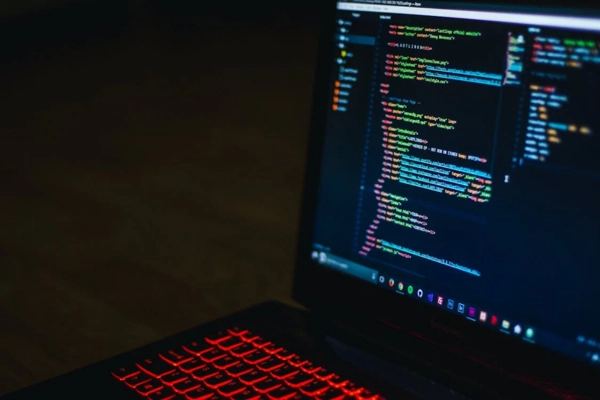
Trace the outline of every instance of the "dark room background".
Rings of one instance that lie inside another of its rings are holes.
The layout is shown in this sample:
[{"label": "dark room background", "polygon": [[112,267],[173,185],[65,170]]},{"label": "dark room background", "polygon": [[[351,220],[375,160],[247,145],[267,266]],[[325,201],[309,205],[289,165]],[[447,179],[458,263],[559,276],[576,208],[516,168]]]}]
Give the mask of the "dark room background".
[{"label": "dark room background", "polygon": [[320,13],[323,2],[230,1],[226,2],[75,0],[14,0],[0,3],[0,92],[2,97],[0,168],[0,395],[112,356],[267,299],[290,300],[295,241]]}]

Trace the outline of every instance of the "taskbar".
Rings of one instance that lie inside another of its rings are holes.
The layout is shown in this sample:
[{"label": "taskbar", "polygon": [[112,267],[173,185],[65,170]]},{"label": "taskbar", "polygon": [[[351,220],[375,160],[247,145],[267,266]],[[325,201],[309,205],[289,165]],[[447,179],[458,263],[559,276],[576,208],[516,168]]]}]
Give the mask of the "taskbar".
[{"label": "taskbar", "polygon": [[383,273],[374,269],[335,255],[322,246],[316,244],[311,253],[311,259],[323,266],[355,277],[394,292],[429,304],[433,307],[440,308],[478,324],[483,324],[502,333],[532,344],[536,344],[596,366],[600,367],[600,351],[589,351],[582,344],[580,340],[571,340],[555,334],[523,323],[468,303],[415,283],[406,278],[406,273]]}]

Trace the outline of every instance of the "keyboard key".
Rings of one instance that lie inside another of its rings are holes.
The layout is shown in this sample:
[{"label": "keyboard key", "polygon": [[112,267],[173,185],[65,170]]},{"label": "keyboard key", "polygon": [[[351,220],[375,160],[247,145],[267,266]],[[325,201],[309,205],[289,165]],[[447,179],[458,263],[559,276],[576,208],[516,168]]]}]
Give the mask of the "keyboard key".
[{"label": "keyboard key", "polygon": [[281,382],[272,378],[268,378],[266,379],[261,381],[253,385],[256,390],[261,393],[267,393],[278,388],[278,387],[282,386]]},{"label": "keyboard key", "polygon": [[300,373],[295,375],[287,380],[286,381],[287,384],[295,388],[297,387],[301,387],[308,384],[315,379],[310,375],[304,372]]},{"label": "keyboard key", "polygon": [[328,380],[333,377],[334,377],[335,374],[332,372],[323,368],[321,368],[312,374],[318,379],[326,381],[327,380]]},{"label": "keyboard key", "polygon": [[276,356],[281,359],[284,360],[288,360],[292,358],[295,354],[285,349],[282,349],[282,350],[276,353]]},{"label": "keyboard key", "polygon": [[159,390],[152,393],[148,395],[147,396],[149,400],[169,400],[173,399],[176,395],[176,393],[170,388],[163,388]]},{"label": "keyboard key", "polygon": [[219,343],[217,346],[223,350],[228,351],[243,344],[244,342],[238,337],[232,337],[228,339]]},{"label": "keyboard key", "polygon": [[112,371],[112,375],[116,378],[121,381],[123,381],[128,378],[138,374],[140,372],[138,368],[132,365],[125,367],[121,367]]},{"label": "keyboard key", "polygon": [[240,336],[248,332],[248,331],[249,330],[238,327],[234,327],[227,330],[232,335],[236,336]]},{"label": "keyboard key", "polygon": [[210,388],[213,389],[219,388],[219,387],[223,386],[232,381],[231,376],[230,378],[227,374],[219,372],[221,373],[219,373],[204,380],[204,384]]},{"label": "keyboard key", "polygon": [[273,357],[256,365],[260,370],[267,372],[269,372],[284,365],[283,361],[277,358]]},{"label": "keyboard key", "polygon": [[253,345],[258,348],[262,348],[268,345],[269,344],[271,344],[271,342],[263,338],[259,337],[252,341],[252,343]]},{"label": "keyboard key", "polygon": [[355,384],[351,382],[349,382],[341,388],[346,394],[351,396],[355,396],[362,392],[364,388]]},{"label": "keyboard key", "polygon": [[254,390],[249,388],[248,388],[241,392],[233,396],[232,395],[232,400],[257,400],[261,399],[261,395]]},{"label": "keyboard key", "polygon": [[125,379],[124,381],[129,387],[134,388],[138,386],[151,380],[153,378],[152,377],[145,373],[141,372],[141,373],[135,375],[131,377]]},{"label": "keyboard key", "polygon": [[364,390],[362,391],[355,397],[359,400],[379,400],[380,398],[380,396],[368,390]]},{"label": "keyboard key", "polygon": [[288,362],[295,367],[300,367],[307,363],[309,361],[297,355],[294,356],[291,356],[293,357],[289,359]]},{"label": "keyboard key", "polygon": [[163,388],[163,383],[155,379],[153,379],[149,381],[136,387],[136,391],[142,395],[144,395],[144,396],[157,391]]},{"label": "keyboard key", "polygon": [[193,355],[199,356],[199,355],[212,349],[214,347],[208,343],[204,342],[200,342],[194,341],[182,346],[184,350]]},{"label": "keyboard key", "polygon": [[275,354],[283,350],[283,348],[273,343],[271,343],[263,347],[263,350],[270,354],[274,355]]},{"label": "keyboard key", "polygon": [[256,351],[258,350],[255,347],[248,343],[245,343],[231,350],[231,354],[238,357],[243,357]]},{"label": "keyboard key", "polygon": [[226,369],[226,371],[230,376],[234,377],[238,377],[246,373],[252,371],[253,367],[245,363],[241,362],[237,364],[230,367]]},{"label": "keyboard key", "polygon": [[288,400],[316,400],[312,397],[310,397],[305,395],[301,393],[298,393],[291,398]]},{"label": "keyboard key", "polygon": [[335,388],[341,388],[347,384],[348,382],[348,380],[343,378],[338,375],[333,375],[332,377],[328,379],[329,384]]},{"label": "keyboard key", "polygon": [[311,362],[307,362],[301,367],[304,372],[311,374],[313,374],[318,371],[322,369],[322,368],[318,366]]},{"label": "keyboard key", "polygon": [[211,363],[227,355],[227,353],[219,349],[215,348],[211,350],[202,354],[201,354],[200,358],[204,361],[208,363]]},{"label": "keyboard key", "polygon": [[195,389],[196,389],[201,386],[200,382],[189,378],[184,381],[179,382],[173,385],[173,389],[178,393],[184,394]]},{"label": "keyboard key", "polygon": [[325,382],[317,380],[314,380],[308,384],[303,386],[300,390],[304,393],[311,396],[315,396],[326,391],[328,388],[329,390],[329,385]]},{"label": "keyboard key", "polygon": [[237,358],[229,355],[219,359],[212,364],[218,369],[227,369],[227,368],[237,364],[240,362]]},{"label": "keyboard key", "polygon": [[289,365],[284,365],[271,371],[271,375],[276,378],[279,379],[286,379],[291,377],[298,373],[299,371],[298,369],[293,367]]},{"label": "keyboard key", "polygon": [[198,380],[202,380],[202,381],[211,377],[218,374],[220,370],[218,370],[212,366],[208,365],[206,366],[201,368],[197,370],[196,370],[192,373],[192,377]]},{"label": "keyboard key", "polygon": [[175,368],[171,365],[168,364],[160,358],[156,357],[157,358],[148,358],[136,364],[144,371],[150,375],[159,378],[164,375],[168,374],[175,371]]},{"label": "keyboard key", "polygon": [[185,380],[189,378],[189,376],[180,371],[175,371],[171,373],[163,376],[161,379],[164,384],[171,386],[177,383]]},{"label": "keyboard key", "polygon": [[203,367],[207,364],[205,362],[198,358],[193,358],[193,359],[182,364],[179,367],[183,372],[190,373],[196,370]]},{"label": "keyboard key", "polygon": [[230,338],[232,336],[226,331],[220,331],[210,335],[206,335],[205,339],[209,344],[216,345],[221,342]]},{"label": "keyboard key", "polygon": [[167,352],[160,354],[160,357],[168,363],[172,365],[177,366],[188,361],[192,360],[192,356],[186,352],[182,351],[169,350]]},{"label": "keyboard key", "polygon": [[252,371],[247,373],[240,376],[239,379],[241,382],[247,385],[253,385],[258,382],[259,382],[268,378],[268,374],[258,370],[254,370]]},{"label": "keyboard key", "polygon": [[268,393],[269,398],[275,400],[287,400],[294,396],[297,392],[294,390],[288,387],[284,386],[280,386],[280,387]]},{"label": "keyboard key", "polygon": [[246,388],[244,385],[239,382],[235,381],[232,381],[222,386],[218,389],[219,393],[225,396],[230,397],[236,394],[243,392]]},{"label": "keyboard key", "polygon": [[209,388],[204,386],[200,386],[200,387],[186,393],[186,395],[187,399],[192,400],[203,400],[210,399],[215,394],[214,390],[210,389]]},{"label": "keyboard key", "polygon": [[343,400],[347,398],[346,394],[342,391],[338,389],[330,389],[324,393],[319,395],[319,400]]},{"label": "keyboard key", "polygon": [[249,331],[241,335],[240,337],[243,341],[248,342],[252,342],[258,339],[259,337],[259,336]]},{"label": "keyboard key", "polygon": [[271,356],[262,350],[259,350],[243,358],[249,364],[253,365],[265,361],[271,357]]}]

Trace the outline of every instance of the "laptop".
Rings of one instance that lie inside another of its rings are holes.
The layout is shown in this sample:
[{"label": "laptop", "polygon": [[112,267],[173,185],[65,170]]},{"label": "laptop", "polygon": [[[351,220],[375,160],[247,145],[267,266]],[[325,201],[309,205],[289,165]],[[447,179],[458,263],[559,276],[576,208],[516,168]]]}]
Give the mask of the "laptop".
[{"label": "laptop", "polygon": [[550,2],[420,1],[328,1],[319,58],[293,296],[305,309],[274,302],[261,304],[122,355],[8,395],[5,399],[78,398],[173,400],[220,399],[246,400],[519,399],[597,399],[600,364],[600,317],[598,291],[600,279],[599,215],[600,193],[600,7],[567,4],[571,9],[554,7]]}]

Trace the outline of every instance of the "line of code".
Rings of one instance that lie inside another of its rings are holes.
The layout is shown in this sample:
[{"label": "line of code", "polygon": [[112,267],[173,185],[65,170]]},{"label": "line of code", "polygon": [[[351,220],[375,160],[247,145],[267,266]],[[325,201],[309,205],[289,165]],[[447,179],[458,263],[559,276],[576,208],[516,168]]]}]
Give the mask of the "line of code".
[{"label": "line of code", "polygon": [[442,40],[451,41],[456,40],[457,36],[470,37],[481,37],[483,32],[473,31],[456,30],[439,28],[417,26],[399,25],[390,25],[389,35],[394,35],[418,38],[423,39]]}]

